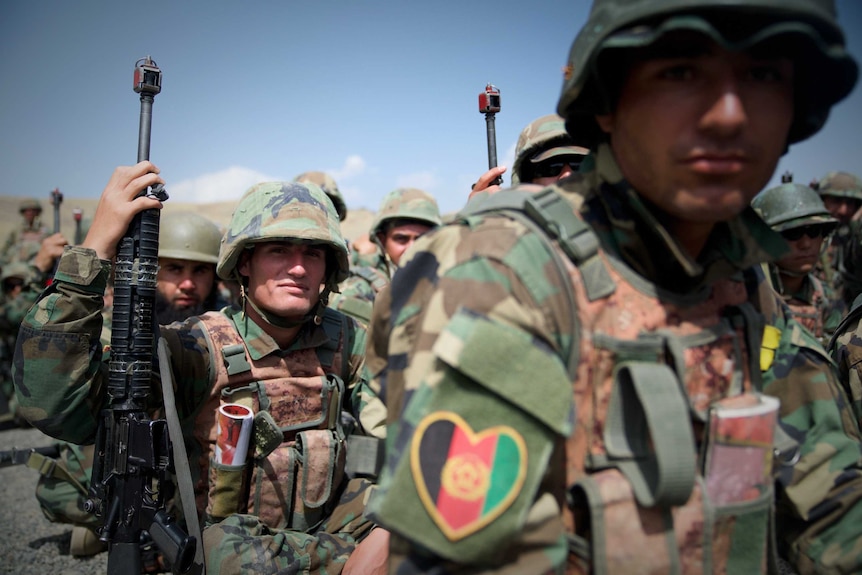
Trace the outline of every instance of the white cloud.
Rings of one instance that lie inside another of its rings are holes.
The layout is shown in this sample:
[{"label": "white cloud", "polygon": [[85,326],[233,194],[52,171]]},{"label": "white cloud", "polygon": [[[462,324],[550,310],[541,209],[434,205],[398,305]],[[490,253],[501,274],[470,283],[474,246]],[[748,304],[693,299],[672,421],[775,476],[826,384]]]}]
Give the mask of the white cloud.
[{"label": "white cloud", "polygon": [[358,155],[349,155],[346,159],[341,168],[333,169],[328,172],[339,185],[339,189],[341,189],[341,180],[348,180],[352,178],[363,174],[367,170],[367,165],[364,159]]},{"label": "white cloud", "polygon": [[396,179],[396,188],[407,187],[411,187],[418,188],[430,193],[438,186],[438,178],[433,172],[427,171],[417,172],[400,176]]},{"label": "white cloud", "polygon": [[238,166],[232,166],[222,170],[175,183],[169,183],[166,187],[170,197],[180,202],[203,203],[209,203],[238,200],[246,190],[253,185],[261,182],[278,180],[279,178],[269,176],[251,169]]}]

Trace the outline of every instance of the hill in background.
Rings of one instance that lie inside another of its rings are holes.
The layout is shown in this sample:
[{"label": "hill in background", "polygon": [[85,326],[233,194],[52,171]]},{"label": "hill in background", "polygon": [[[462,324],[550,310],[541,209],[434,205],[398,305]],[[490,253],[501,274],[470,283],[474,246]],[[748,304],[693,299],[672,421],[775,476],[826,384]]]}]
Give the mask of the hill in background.
[{"label": "hill in background", "polygon": [[[192,211],[206,216],[221,226],[225,226],[229,223],[236,201],[201,204],[175,202],[169,199],[164,205],[165,213]],[[91,220],[99,199],[64,198],[60,206],[60,229],[70,242],[74,239],[75,227],[73,209],[81,208],[85,222]],[[0,196],[0,242],[4,241],[11,230],[18,226],[21,220],[18,210],[19,204],[25,197],[7,196]],[[345,238],[352,239],[368,232],[375,213],[363,209],[349,211],[346,220],[342,222],[342,231]],[[49,198],[49,193],[42,201],[42,224],[53,232],[54,222],[54,210]]]}]

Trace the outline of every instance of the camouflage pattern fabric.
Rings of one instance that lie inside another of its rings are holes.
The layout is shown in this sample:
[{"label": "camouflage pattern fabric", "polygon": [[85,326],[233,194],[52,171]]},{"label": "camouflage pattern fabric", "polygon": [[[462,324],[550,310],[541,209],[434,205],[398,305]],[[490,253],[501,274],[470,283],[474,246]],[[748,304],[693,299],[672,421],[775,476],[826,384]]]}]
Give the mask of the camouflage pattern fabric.
[{"label": "camouflage pattern fabric", "polygon": [[[93,442],[98,424],[98,415],[105,402],[103,392],[107,374],[100,337],[102,326],[102,298],[110,271],[110,263],[98,260],[94,251],[78,247],[67,247],[59,263],[55,281],[24,319],[17,344],[13,375],[17,393],[21,400],[21,412],[32,424],[50,436],[77,444]],[[191,425],[211,391],[212,368],[205,334],[199,329],[191,329],[193,322],[161,326],[160,331],[170,347],[174,377],[180,386],[177,391],[177,409],[187,437],[192,437]],[[281,351],[270,336],[238,310],[225,310],[251,353],[261,355],[309,349],[328,341],[320,326],[308,321],[289,350]],[[358,422],[366,419],[361,412],[370,404],[375,411],[374,418],[380,418],[378,403],[365,380],[364,359],[365,331],[355,324],[354,338],[345,345],[349,350],[346,406]],[[334,561],[337,566],[323,572],[338,572],[344,557],[321,550],[313,551],[323,562]],[[280,551],[288,558],[303,554],[307,546],[306,537],[297,549],[286,547]],[[154,390],[150,397],[153,409],[159,406],[160,393],[154,380]],[[284,543],[290,546],[292,534],[284,534]],[[347,536],[343,541],[345,548],[355,541]],[[370,527],[356,528],[357,537]],[[201,455],[190,449],[190,459]],[[249,525],[244,521],[237,521],[243,526]]]},{"label": "camouflage pattern fabric", "polygon": [[41,241],[48,235],[47,229],[42,226],[37,217],[32,226],[24,222],[16,229],[10,232],[0,250],[0,265],[15,262],[28,262],[39,250]]},{"label": "camouflage pattern fabric", "polygon": [[371,319],[372,310],[375,299],[380,290],[390,282],[389,275],[376,268],[367,266],[352,267],[348,278],[339,285],[339,293],[332,294],[328,302],[330,307],[352,317],[367,326]]},{"label": "camouflage pattern fabric", "polygon": [[523,182],[523,170],[524,164],[530,161],[538,162],[555,156],[568,155],[584,156],[589,152],[586,148],[572,145],[572,139],[566,130],[564,119],[556,114],[550,114],[536,119],[525,127],[520,134],[516,145],[514,162],[512,168],[511,185],[515,186]]},{"label": "camouflage pattern fabric", "polygon": [[[374,320],[368,362],[386,395],[389,423],[386,464],[378,495],[371,501],[375,515],[390,499],[407,513],[428,513],[415,488],[390,492],[392,475],[400,462],[422,447],[412,441],[418,425],[429,415],[438,387],[459,391],[465,406],[450,405],[448,419],[453,422],[470,406],[488,406],[481,422],[464,421],[477,444],[514,422],[493,415],[501,402],[449,364],[460,329],[453,322],[467,313],[496,324],[511,337],[504,369],[517,369],[518,375],[499,372],[500,381],[519,377],[525,390],[522,397],[506,394],[507,413],[538,402],[546,411],[559,412],[560,392],[571,394],[569,383],[547,384],[566,371],[575,315],[555,266],[537,250],[535,236],[525,225],[503,216],[480,215],[463,218],[420,239],[391,285],[388,309],[373,312],[392,315],[381,331]],[[781,427],[799,443],[798,458],[777,469],[776,524],[780,551],[800,573],[846,573],[862,571],[862,446],[859,428],[823,347],[791,318],[761,273],[757,284],[747,288],[765,323],[779,329],[780,337],[762,380],[763,391],[781,399]],[[623,180],[608,147],[599,148],[594,169],[555,187],[591,226],[618,272],[676,294],[706,294],[714,283],[780,255],[784,243],[750,210],[716,229],[707,254],[693,262]],[[390,572],[402,574],[426,572],[519,574],[576,572],[566,541],[573,528],[565,512],[567,467],[584,463],[567,461],[559,435],[549,456],[528,458],[520,467],[527,474],[536,473],[542,478],[530,498],[510,503],[520,521],[514,528],[489,520],[477,532],[499,551],[459,564],[431,553],[422,542],[427,533],[402,530],[392,535]],[[571,382],[577,391],[592,384],[586,379]],[[747,349],[748,357],[760,357],[761,349]],[[385,359],[371,357],[385,348]],[[532,363],[518,365],[529,353]],[[492,380],[494,362],[485,370]],[[386,517],[375,516],[386,527]]]},{"label": "camouflage pattern fabric", "polygon": [[[40,476],[36,489],[36,497],[43,513],[49,521],[95,528],[101,526],[102,520],[94,515],[85,511],[83,505],[88,496],[71,483],[63,478],[48,476]],[[68,443],[61,443],[60,455],[55,464],[61,466],[87,490],[91,482],[94,454],[94,445],[80,446]]]}]

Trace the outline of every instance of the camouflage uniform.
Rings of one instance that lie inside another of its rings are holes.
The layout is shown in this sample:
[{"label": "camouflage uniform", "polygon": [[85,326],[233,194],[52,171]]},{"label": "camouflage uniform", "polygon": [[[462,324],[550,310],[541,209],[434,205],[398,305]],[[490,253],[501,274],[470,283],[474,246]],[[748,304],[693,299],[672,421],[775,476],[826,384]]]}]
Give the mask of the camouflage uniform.
[{"label": "camouflage uniform", "polygon": [[[850,225],[840,225],[830,239],[830,243],[822,256],[817,275],[836,295],[834,307],[834,314],[840,317],[844,316],[858,293],[862,293],[862,280],[853,266],[846,259],[853,258],[858,250],[855,244],[861,236],[858,223],[852,221]],[[817,190],[821,197],[831,197],[856,200],[862,205],[862,180],[857,176],[844,172],[830,172],[817,183]]]},{"label": "camouflage uniform", "polygon": [[377,253],[351,266],[348,278],[339,285],[340,292],[330,299],[330,307],[351,316],[367,325],[371,318],[372,306],[377,295],[388,283],[397,266],[387,255],[380,238],[385,232],[387,223],[398,220],[413,220],[432,227],[441,225],[439,210],[435,199],[424,191],[413,188],[399,188],[388,194],[383,200],[369,232],[369,236],[378,247]]},{"label": "camouflage uniform", "polygon": [[[838,221],[830,215],[817,193],[808,186],[791,183],[785,183],[760,193],[752,202],[752,206],[771,228],[779,233],[794,229],[817,226],[822,228],[823,248],[828,245],[829,236],[838,225]],[[770,275],[773,285],[790,309],[792,316],[816,337],[825,344],[841,320],[840,316],[836,317],[833,292],[812,273],[806,274],[797,293],[789,293],[781,280],[782,273],[792,274],[792,271],[782,271],[778,262],[770,265]]]},{"label": "camouflage uniform", "polygon": [[[715,227],[706,247],[695,262],[623,176],[594,122],[596,109],[577,97],[599,97],[584,86],[583,70],[593,70],[598,42],[633,49],[653,42],[667,17],[667,29],[695,29],[724,44],[724,39],[707,18],[667,16],[693,3],[598,1],[572,49],[571,72],[558,108],[572,134],[581,134],[595,155],[581,173],[533,195],[502,191],[465,210],[454,222],[419,239],[391,285],[389,302],[387,330],[374,332],[368,353],[384,348],[388,363],[368,357],[390,409],[386,464],[371,515],[392,532],[390,573],[725,573],[767,572],[767,524],[774,510],[779,546],[800,573],[846,573],[862,571],[862,438],[821,345],[789,315],[757,264],[779,257],[786,244],[750,208]],[[775,492],[768,488],[748,505],[729,510],[706,500],[696,459],[706,412],[713,401],[758,389],[781,400],[780,429],[799,443],[777,457]],[[827,108],[850,92],[857,68],[841,47],[840,34],[824,2],[782,2],[783,17],[817,21],[832,38],[829,64],[842,68],[841,80],[818,105]],[[799,110],[788,140],[790,144],[818,131],[826,115]],[[678,415],[665,421],[643,406],[669,406],[673,397]],[[626,480],[631,469],[655,472],[658,482]],[[820,38],[814,27],[798,23],[801,39]],[[610,34],[650,16],[649,23],[617,37]],[[774,4],[751,1],[742,8],[761,9],[770,15]],[[729,2],[700,2],[716,11],[734,9]],[[659,471],[664,463],[683,472],[679,477]],[[659,450],[669,447],[671,463],[658,461]],[[540,237],[537,227],[553,237],[553,243]]]},{"label": "camouflage uniform", "polygon": [[[385,412],[364,378],[365,332],[355,322],[325,307],[325,297],[347,273],[347,256],[333,205],[316,185],[273,182],[252,187],[240,201],[222,245],[218,269],[221,278],[235,277],[237,262],[244,249],[262,241],[304,241],[326,246],[328,253],[326,287],[317,306],[305,318],[295,341],[285,351],[240,309],[226,309],[159,328],[170,349],[172,371],[179,386],[177,400],[200,512],[208,521],[203,540],[209,573],[268,572],[338,573],[354,547],[374,526],[362,515],[370,484],[364,479],[348,479],[344,474],[346,432],[338,413],[356,422],[356,431],[375,432]],[[101,299],[110,269],[110,262],[98,260],[92,250],[68,247],[60,261],[54,283],[25,319],[16,352],[15,382],[25,416],[46,434],[75,443],[93,442],[104,398],[100,393],[108,376],[99,339],[102,324]],[[272,424],[267,435],[255,424],[256,434],[266,445],[256,442],[257,456],[244,466],[226,468],[212,462],[215,439],[215,410],[221,400],[247,397]],[[266,490],[274,478],[289,492],[281,458],[298,455],[293,482],[315,473],[330,478],[313,484],[297,483],[296,494]],[[298,421],[314,416],[316,421],[279,428],[288,414]],[[261,484],[265,497],[276,497],[276,504],[258,508]],[[265,374],[266,381],[237,383],[248,374]],[[336,389],[343,389],[343,402],[327,406]],[[306,390],[302,401],[292,395],[297,384]],[[238,339],[239,346],[218,346],[225,339]],[[329,442],[332,452],[319,451]],[[275,373],[269,365],[282,365]],[[342,438],[334,444],[326,437]]]},{"label": "camouflage uniform", "polygon": [[[38,214],[31,224],[24,220],[18,229],[11,231],[0,251],[0,265],[15,262],[28,262],[39,250],[41,240],[48,236],[46,228],[42,226]],[[22,201],[19,206],[19,211],[22,215],[26,209],[36,209],[40,215],[42,211],[41,205],[37,199],[31,198]]]},{"label": "camouflage uniform", "polygon": [[315,184],[320,187],[332,202],[338,214],[339,220],[343,221],[346,219],[348,211],[343,197],[334,179],[329,175],[323,172],[317,171],[310,171],[297,175],[293,181],[299,183],[309,182]]}]

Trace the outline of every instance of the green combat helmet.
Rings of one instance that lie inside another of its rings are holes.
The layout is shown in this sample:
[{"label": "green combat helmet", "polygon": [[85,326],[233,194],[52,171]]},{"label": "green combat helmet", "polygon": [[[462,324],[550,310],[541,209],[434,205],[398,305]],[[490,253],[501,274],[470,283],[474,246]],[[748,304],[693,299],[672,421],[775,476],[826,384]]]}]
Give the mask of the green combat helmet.
[{"label": "green combat helmet", "polygon": [[[337,291],[337,285],[347,277],[349,270],[349,263],[347,246],[341,234],[338,216],[331,201],[321,188],[312,183],[267,182],[255,185],[246,192],[240,200],[233,214],[227,231],[222,238],[217,269],[218,276],[226,280],[241,280],[236,270],[240,255],[244,249],[256,243],[285,240],[301,240],[326,246],[332,258],[327,257],[327,276],[325,282],[327,291]],[[335,265],[329,265],[334,258]]]},{"label": "green combat helmet", "polygon": [[858,177],[852,174],[845,172],[831,172],[820,180],[817,188],[821,196],[829,196],[855,199],[862,201],[862,180]]},{"label": "green combat helmet", "polygon": [[169,258],[218,264],[220,244],[222,235],[217,225],[209,219],[194,212],[172,212],[161,215],[158,257],[163,258]]},{"label": "green combat helmet", "polygon": [[27,281],[32,272],[30,266],[24,262],[14,262],[4,266],[0,275],[0,285],[4,284],[8,278],[16,278]]},{"label": "green combat helmet", "polygon": [[850,93],[857,80],[858,66],[846,50],[844,36],[836,21],[835,0],[595,0],[587,22],[573,42],[571,49],[557,112],[565,118],[569,133],[576,135],[575,142],[592,149],[605,138],[595,120],[595,114],[609,113],[617,91],[607,74],[619,74],[620,53],[649,47],[670,32],[689,31],[704,34],[729,50],[743,50],[780,36],[787,39],[796,65],[795,77],[803,79],[796,85],[795,111],[787,144],[803,141],[821,129],[827,118],[831,107]]},{"label": "green combat helmet", "polygon": [[752,206],[760,215],[765,222],[778,232],[810,225],[822,225],[832,231],[839,222],[829,213],[818,193],[806,185],[794,183],[785,183],[760,193],[752,202]]},{"label": "green combat helmet", "polygon": [[387,222],[402,219],[416,220],[434,227],[441,226],[441,219],[437,202],[433,196],[417,188],[398,188],[385,196],[372,224],[370,231],[370,238],[379,245],[378,233],[386,232],[385,226]]},{"label": "green combat helmet", "polygon": [[43,209],[41,204],[39,200],[35,198],[24,198],[19,204],[19,213],[22,214],[29,209],[35,209],[39,213],[41,213]]},{"label": "green combat helmet", "polygon": [[556,114],[550,114],[539,118],[527,125],[521,132],[516,146],[514,164],[512,170],[512,186],[515,186],[525,180],[523,170],[525,163],[529,160],[536,162],[542,161],[551,157],[563,155],[585,155],[589,152],[586,148],[572,145],[572,138],[566,130],[563,118]]},{"label": "green combat helmet", "polygon": [[326,173],[318,171],[309,171],[296,176],[293,181],[299,183],[310,182],[315,184],[321,188],[332,201],[338,214],[339,220],[344,221],[347,215],[347,208],[343,198],[334,179]]}]

